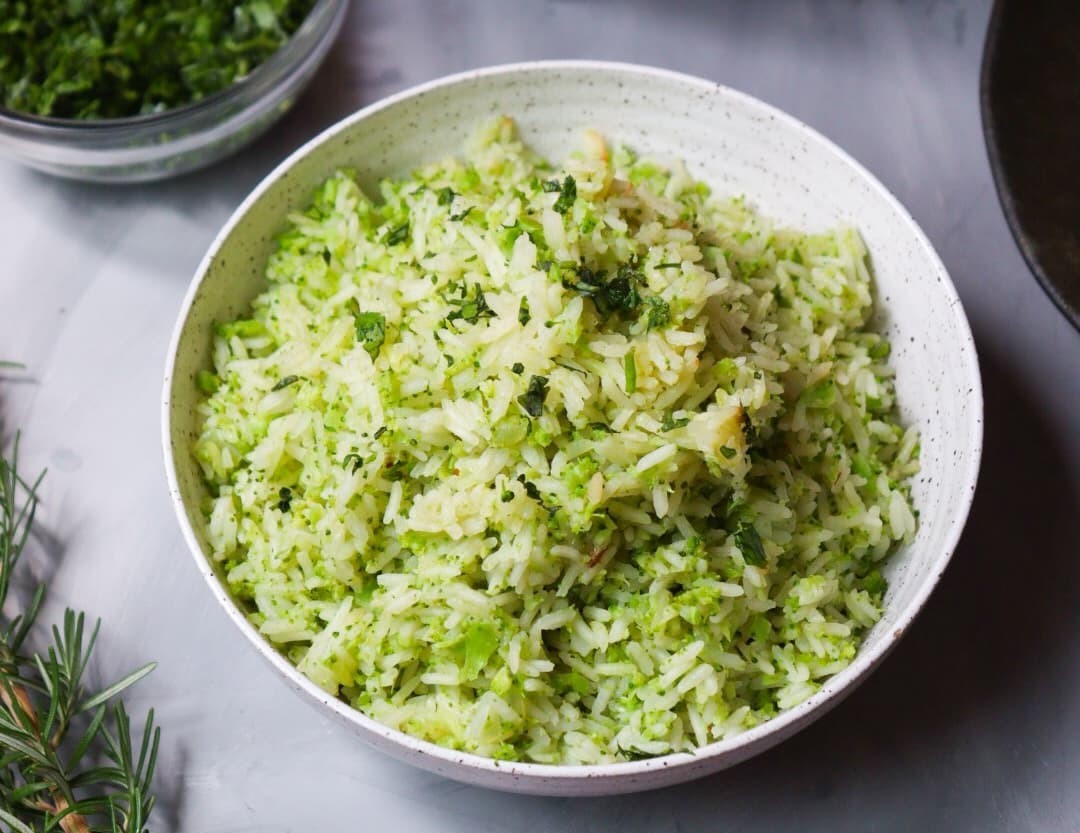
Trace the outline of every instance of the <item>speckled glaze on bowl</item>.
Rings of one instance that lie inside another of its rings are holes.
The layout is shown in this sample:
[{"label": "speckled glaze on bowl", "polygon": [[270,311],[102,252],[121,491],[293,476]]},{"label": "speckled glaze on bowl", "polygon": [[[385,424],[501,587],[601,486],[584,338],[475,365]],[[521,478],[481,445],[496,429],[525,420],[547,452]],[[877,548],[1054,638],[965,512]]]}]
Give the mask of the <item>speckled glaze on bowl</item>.
[{"label": "speckled glaze on bowl", "polygon": [[[367,107],[311,140],[271,173],[234,213],[200,265],[182,309],[171,346],[164,385],[163,438],[169,485],[179,522],[200,571],[234,623],[292,686],[373,746],[409,763],[465,782],[522,793],[583,796],[639,791],[693,779],[731,766],[778,743],[825,713],[863,680],[897,642],[935,587],[961,535],[976,484],[982,444],[982,393],[976,353],[966,318],[943,264],[911,217],[881,184],[836,146],[794,119],[746,95],[707,81],[652,68],[593,62],[542,62],[478,70],[425,84]],[[855,660],[804,703],[739,736],[689,753],[610,765],[558,766],[496,761],[435,746],[379,724],[314,686],[268,643],[245,618],[209,562],[199,505],[206,492],[190,447],[198,433],[196,371],[209,365],[213,322],[240,316],[264,286],[263,267],[289,211],[303,207],[317,184],[340,166],[355,167],[364,185],[457,151],[479,120],[501,113],[513,115],[531,146],[556,161],[577,146],[582,128],[591,127],[659,159],[682,159],[718,193],[745,194],[766,213],[801,228],[819,229],[848,221],[863,233],[873,263],[881,328],[891,339],[903,420],[921,428],[923,472],[913,482],[914,503],[921,513],[916,540],[890,560],[885,616],[868,635]]]}]

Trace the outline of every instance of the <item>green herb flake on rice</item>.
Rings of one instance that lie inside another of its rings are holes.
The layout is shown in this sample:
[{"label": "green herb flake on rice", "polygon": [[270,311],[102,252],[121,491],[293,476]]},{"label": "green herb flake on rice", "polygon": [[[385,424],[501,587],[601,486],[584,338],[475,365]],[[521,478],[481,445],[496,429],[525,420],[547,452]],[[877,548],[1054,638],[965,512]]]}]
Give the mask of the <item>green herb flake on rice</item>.
[{"label": "green herb flake on rice", "polygon": [[218,326],[212,367],[200,376],[204,425],[194,450],[214,495],[205,523],[214,558],[254,625],[313,681],[381,722],[438,744],[498,758],[561,764],[610,762],[688,750],[737,734],[803,701],[852,660],[863,636],[882,614],[887,555],[916,531],[907,482],[917,469],[917,433],[898,424],[887,342],[870,330],[871,281],[862,240],[851,228],[811,234],[775,227],[743,199],[716,199],[679,164],[666,168],[586,133],[585,147],[556,171],[524,146],[505,117],[482,128],[464,154],[381,183],[375,201],[344,171],[323,183],[308,210],[293,215],[267,268],[269,287],[245,319]]}]

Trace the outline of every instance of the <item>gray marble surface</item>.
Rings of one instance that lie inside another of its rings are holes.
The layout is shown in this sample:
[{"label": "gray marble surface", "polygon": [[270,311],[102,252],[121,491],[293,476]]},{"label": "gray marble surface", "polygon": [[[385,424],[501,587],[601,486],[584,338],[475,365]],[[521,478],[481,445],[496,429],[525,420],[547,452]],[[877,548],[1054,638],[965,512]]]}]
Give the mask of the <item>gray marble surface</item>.
[{"label": "gray marble surface", "polygon": [[[133,695],[134,706],[156,705],[164,730],[156,831],[499,831],[801,831],[1080,831],[1080,429],[1080,338],[1035,285],[1009,235],[991,181],[977,107],[977,73],[989,4],[936,2],[692,2],[641,0],[512,3],[495,0],[355,0],[344,33],[312,90],[277,128],[240,157],[174,182],[113,189],[61,182],[0,162],[0,356],[28,364],[28,378],[0,387],[5,418],[24,427],[24,463],[49,468],[42,521],[54,545],[33,552],[33,572],[52,578],[51,612],[74,603],[105,619],[97,670],[104,676],[154,658],[161,666]],[[987,452],[972,517],[952,567],[909,636],[866,685],[819,723],[766,755],[705,781],[637,797],[585,800],[532,799],[484,792],[412,770],[368,750],[294,697],[227,622],[190,562],[168,504],[159,449],[159,388],[168,337],[187,281],[216,231],[247,192],[286,153],[338,117],[408,85],[478,65],[552,57],[608,58],[661,65],[722,81],[788,110],[840,143],[896,193],[926,230],[953,275],[979,343],[987,398]]]}]

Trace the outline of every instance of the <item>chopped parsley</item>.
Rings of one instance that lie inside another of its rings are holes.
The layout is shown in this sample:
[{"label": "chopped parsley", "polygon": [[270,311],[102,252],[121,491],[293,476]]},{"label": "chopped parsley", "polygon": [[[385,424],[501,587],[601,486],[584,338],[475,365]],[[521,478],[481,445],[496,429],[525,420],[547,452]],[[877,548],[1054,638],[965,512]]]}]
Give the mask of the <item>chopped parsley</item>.
[{"label": "chopped parsley", "polygon": [[515,375],[521,375],[524,371],[524,364],[520,362],[516,362],[512,365],[511,370]]},{"label": "chopped parsley", "polygon": [[454,221],[459,221],[465,219],[473,210],[474,206],[469,206],[460,212],[449,216],[449,220]]},{"label": "chopped parsley", "polygon": [[523,486],[528,497],[543,505],[542,496],[537,486],[532,482],[528,480],[524,474],[520,474],[517,479]]},{"label": "chopped parsley", "polygon": [[449,206],[452,202],[456,195],[452,188],[448,187],[444,187],[437,192],[438,196],[437,195],[438,204],[442,206]]},{"label": "chopped parsley", "polygon": [[548,380],[545,376],[532,375],[526,393],[519,396],[517,400],[528,415],[535,418],[542,415],[544,402],[548,391]]},{"label": "chopped parsley", "polygon": [[522,326],[526,325],[531,319],[531,315],[528,300],[526,297],[522,297],[519,304],[518,318],[519,322]]},{"label": "chopped parsley", "polygon": [[364,458],[359,454],[354,452],[346,455],[342,464],[343,468],[351,470],[351,473],[355,474],[364,464]]},{"label": "chopped parsley", "polygon": [[246,77],[277,50],[300,27],[316,0],[238,0],[226,3],[195,0],[0,0],[0,105],[16,111],[50,117],[85,120],[128,117],[165,111],[203,99]]},{"label": "chopped parsley", "polygon": [[729,459],[733,459],[737,455],[737,451],[730,447],[725,445],[719,448],[720,452],[724,458]]},{"label": "chopped parsley", "polygon": [[559,196],[553,206],[553,210],[561,214],[566,214],[573,206],[577,196],[576,182],[572,176],[567,175],[564,180],[561,187]]},{"label": "chopped parsley", "polygon": [[373,437],[375,439],[379,439],[389,429],[384,425],[379,428],[374,432]]},{"label": "chopped parsley", "polygon": [[750,522],[744,522],[739,524],[734,535],[735,541],[743,556],[744,561],[750,565],[758,567],[765,566],[766,562],[766,555],[762,541],[755,527]]},{"label": "chopped parsley", "polygon": [[292,490],[288,487],[280,487],[278,495],[279,499],[276,505],[279,510],[283,513],[289,512],[291,508]]},{"label": "chopped parsley", "polygon": [[642,301],[636,287],[637,275],[633,270],[628,268],[624,265],[620,268],[616,277],[602,286],[593,299],[602,315],[607,315],[613,312],[630,312],[636,309]]},{"label": "chopped parsley", "polygon": [[383,239],[386,244],[391,246],[403,243],[408,239],[410,231],[410,226],[407,221],[389,231]]},{"label": "chopped parsley", "polygon": [[484,294],[481,290],[477,289],[474,296],[469,298],[467,289],[463,286],[460,291],[461,299],[450,302],[457,305],[457,309],[453,310],[445,319],[448,323],[457,320],[461,320],[474,325],[481,318],[495,317],[495,312],[489,307]]},{"label": "chopped parsley", "polygon": [[662,431],[670,431],[685,426],[690,422],[689,418],[675,418],[671,412],[665,414],[662,424]]},{"label": "chopped parsley", "polygon": [[630,317],[645,305],[649,329],[666,326],[670,319],[668,303],[655,296],[643,296],[638,288],[645,284],[645,277],[635,260],[620,265],[612,278],[608,279],[604,271],[591,269],[583,264],[570,266],[569,270],[563,273],[562,282],[565,287],[591,299],[600,317],[606,319],[614,315]]}]

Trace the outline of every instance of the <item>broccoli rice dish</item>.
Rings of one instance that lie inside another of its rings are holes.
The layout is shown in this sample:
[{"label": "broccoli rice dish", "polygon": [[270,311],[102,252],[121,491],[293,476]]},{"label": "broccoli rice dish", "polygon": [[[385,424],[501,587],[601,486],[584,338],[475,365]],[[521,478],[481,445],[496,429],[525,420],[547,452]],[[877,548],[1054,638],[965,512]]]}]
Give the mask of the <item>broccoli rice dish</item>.
[{"label": "broccoli rice dish", "polygon": [[679,162],[650,162],[586,129],[580,149],[554,166],[528,149],[508,117],[482,126],[460,154],[363,190],[354,171],[340,170],[318,188],[308,208],[291,216],[266,267],[266,288],[242,319],[217,322],[212,365],[201,372],[201,432],[193,448],[208,486],[203,528],[212,559],[234,598],[261,634],[316,684],[382,724],[443,746],[498,759],[555,764],[605,763],[687,751],[736,735],[805,700],[852,661],[865,634],[883,614],[886,560],[917,528],[907,482],[918,469],[918,434],[898,419],[887,341],[874,331],[872,281],[864,244],[855,228],[804,231],[778,227],[744,196],[714,195]]}]

